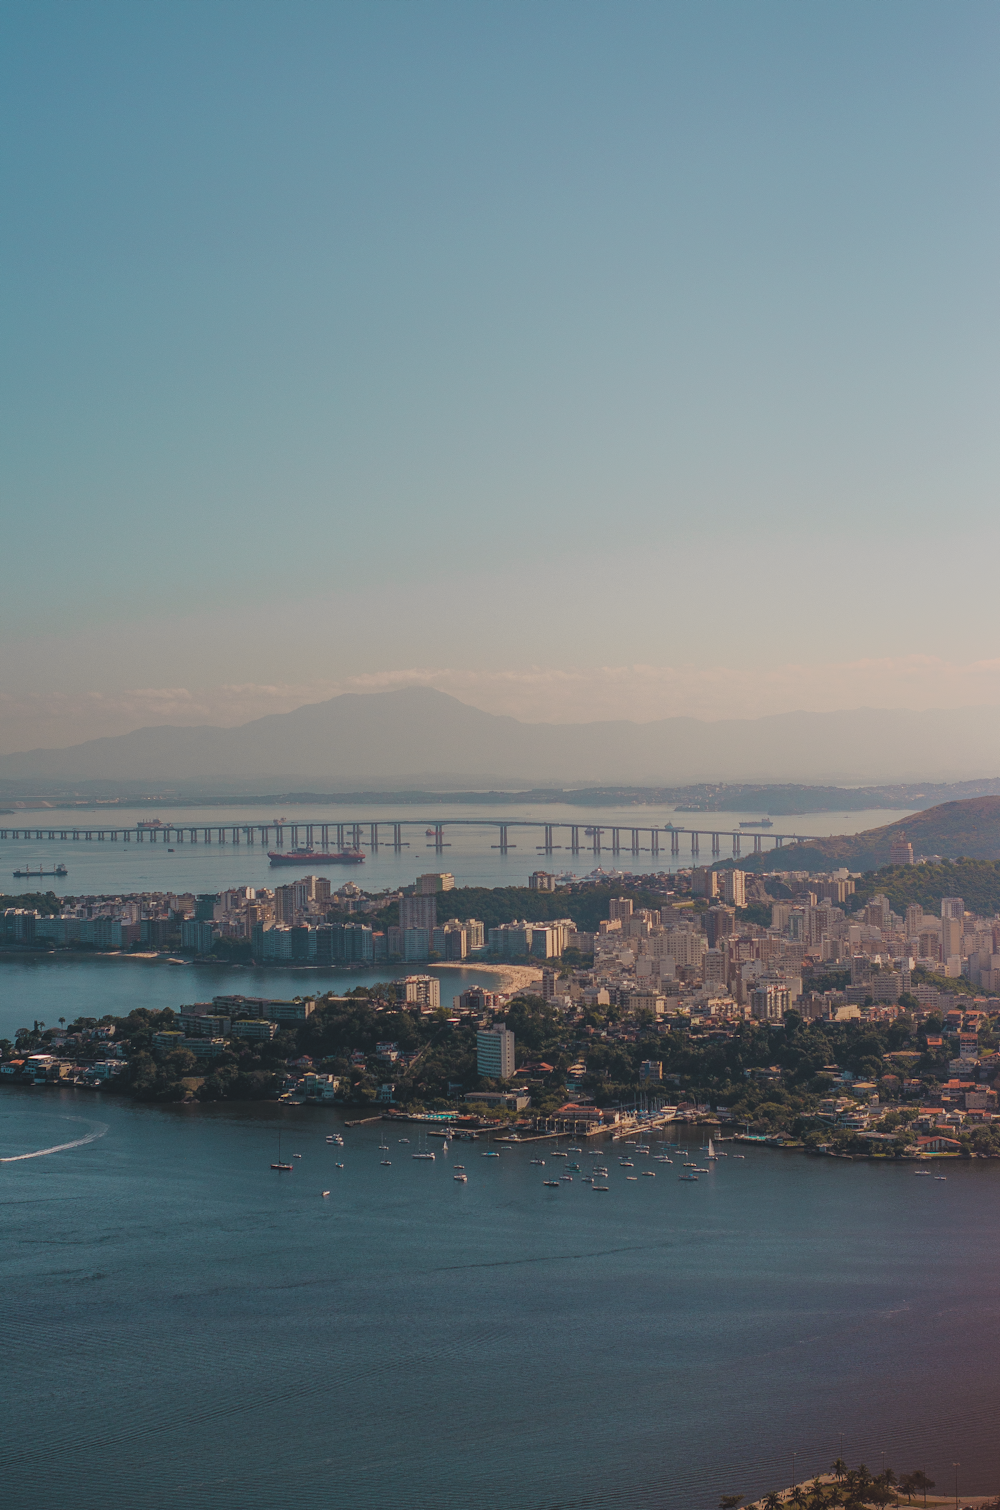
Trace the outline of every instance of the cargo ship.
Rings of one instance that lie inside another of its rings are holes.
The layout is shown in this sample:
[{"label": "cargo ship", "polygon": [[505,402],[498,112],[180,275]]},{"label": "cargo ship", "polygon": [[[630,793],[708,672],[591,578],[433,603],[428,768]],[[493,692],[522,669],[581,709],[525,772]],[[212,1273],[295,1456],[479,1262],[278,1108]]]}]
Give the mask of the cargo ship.
[{"label": "cargo ship", "polygon": [[59,877],[66,876],[68,872],[65,864],[58,864],[53,870],[46,872],[40,866],[37,871],[33,871],[30,866],[24,870],[16,870],[12,873],[15,878],[46,877],[50,876]]},{"label": "cargo ship", "polygon": [[740,829],[759,828],[769,828],[773,827],[773,820],[766,817],[761,819],[753,820],[741,821],[739,825]]},{"label": "cargo ship", "polygon": [[337,864],[353,864],[362,863],[366,857],[362,850],[355,848],[347,848],[331,853],[319,851],[309,847],[300,847],[287,852],[278,852],[268,851],[268,857],[272,866],[288,865]]}]

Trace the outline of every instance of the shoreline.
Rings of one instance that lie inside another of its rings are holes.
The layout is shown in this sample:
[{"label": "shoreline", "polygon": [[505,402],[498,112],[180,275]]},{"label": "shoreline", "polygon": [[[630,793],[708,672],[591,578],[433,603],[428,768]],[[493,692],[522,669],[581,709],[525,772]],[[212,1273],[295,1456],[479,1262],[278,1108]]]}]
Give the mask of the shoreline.
[{"label": "shoreline", "polygon": [[[186,958],[158,951],[35,949],[16,950],[0,949],[0,966],[6,961],[59,959],[76,963],[102,960],[133,961],[181,966],[208,966],[226,970],[286,970],[290,972],[317,971],[338,974],[351,974],[366,971],[374,972],[384,967],[387,972],[406,969],[406,964],[401,961],[345,965],[332,962],[286,961],[230,961],[204,957]],[[500,988],[521,991],[535,983],[541,989],[541,978],[536,967],[490,961],[481,962],[469,959],[465,961],[408,962],[412,965],[425,964],[425,971],[475,971],[498,975]],[[387,978],[399,978],[391,974]]]}]

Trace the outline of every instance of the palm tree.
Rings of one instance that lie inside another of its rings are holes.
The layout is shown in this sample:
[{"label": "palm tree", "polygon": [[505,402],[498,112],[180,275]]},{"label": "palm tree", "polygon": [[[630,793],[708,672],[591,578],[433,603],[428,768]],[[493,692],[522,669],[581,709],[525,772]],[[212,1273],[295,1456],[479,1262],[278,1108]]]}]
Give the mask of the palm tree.
[{"label": "palm tree", "polygon": [[928,1490],[935,1487],[935,1481],[929,1479],[925,1473],[921,1470],[915,1470],[911,1476],[916,1491],[923,1493],[925,1507],[926,1506]]},{"label": "palm tree", "polygon": [[832,1466],[831,1471],[835,1476],[838,1482],[842,1481],[847,1472],[847,1465],[842,1458],[838,1457]]},{"label": "palm tree", "polygon": [[736,1495],[723,1495],[720,1499],[719,1510],[736,1510],[741,1504],[744,1497],[741,1493]]},{"label": "palm tree", "polygon": [[800,1485],[796,1485],[792,1491],[790,1497],[790,1501],[796,1508],[796,1510],[806,1510],[807,1502],[807,1498],[803,1489]]},{"label": "palm tree", "polygon": [[763,1510],[782,1510],[782,1500],[776,1491],[771,1491],[766,1497],[763,1503]]},{"label": "palm tree", "polygon": [[913,1474],[904,1474],[900,1480],[898,1487],[901,1492],[906,1494],[908,1501],[912,1502],[913,1494],[916,1488]]}]

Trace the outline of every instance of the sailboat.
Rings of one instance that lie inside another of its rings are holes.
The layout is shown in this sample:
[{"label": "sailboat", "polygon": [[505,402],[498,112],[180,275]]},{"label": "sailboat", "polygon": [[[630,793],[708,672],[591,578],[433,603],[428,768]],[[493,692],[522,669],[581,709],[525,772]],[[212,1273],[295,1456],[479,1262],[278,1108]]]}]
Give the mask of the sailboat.
[{"label": "sailboat", "polygon": [[715,1152],[712,1138],[709,1136],[707,1156],[709,1160],[717,1160],[718,1156]]},{"label": "sailboat", "polygon": [[277,1170],[291,1172],[294,1166],[291,1162],[281,1162],[281,1133],[279,1130],[278,1137],[278,1153],[277,1162],[272,1162],[270,1166],[272,1170]]},{"label": "sailboat", "polygon": [[426,1135],[422,1140],[418,1145],[418,1151],[410,1156],[415,1160],[424,1160],[435,1161],[435,1153],[426,1148]]}]

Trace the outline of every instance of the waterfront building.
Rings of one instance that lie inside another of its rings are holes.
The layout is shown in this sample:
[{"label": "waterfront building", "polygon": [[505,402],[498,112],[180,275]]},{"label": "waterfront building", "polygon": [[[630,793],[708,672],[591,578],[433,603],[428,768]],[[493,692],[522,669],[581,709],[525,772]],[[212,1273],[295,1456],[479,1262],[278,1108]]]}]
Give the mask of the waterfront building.
[{"label": "waterfront building", "polygon": [[515,1035],[507,1027],[505,1023],[497,1023],[490,1029],[481,1030],[477,1034],[477,1073],[481,1076],[494,1079],[507,1079],[513,1076],[515,1068]]}]

